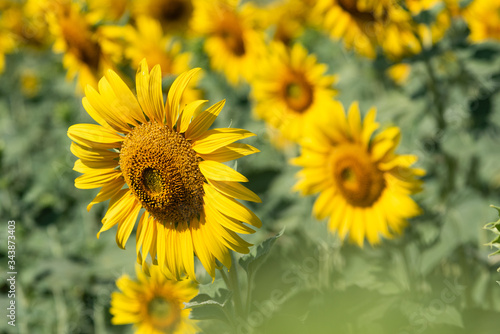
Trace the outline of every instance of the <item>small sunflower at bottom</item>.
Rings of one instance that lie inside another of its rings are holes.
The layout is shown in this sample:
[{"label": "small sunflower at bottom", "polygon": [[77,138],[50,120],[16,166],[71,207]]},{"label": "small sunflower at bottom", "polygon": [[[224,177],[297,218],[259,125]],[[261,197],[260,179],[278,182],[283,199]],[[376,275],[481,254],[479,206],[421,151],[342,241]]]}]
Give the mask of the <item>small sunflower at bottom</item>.
[{"label": "small sunflower at bottom", "polygon": [[216,259],[227,268],[231,267],[230,250],[248,254],[250,245],[236,233],[248,234],[256,232],[249,226],[260,227],[262,222],[255,214],[236,199],[261,202],[257,195],[239,183],[249,181],[244,176],[222,163],[258,152],[253,146],[234,142],[255,135],[247,130],[228,128],[209,129],[223,107],[224,101],[219,102],[199,114],[197,110],[205,101],[200,99],[181,106],[183,92],[198,69],[191,70],[179,75],[170,88],[166,103],[163,102],[161,69],[158,64],[149,72],[147,62],[142,60],[136,76],[137,98],[115,72],[109,70],[99,82],[99,92],[88,85],[82,105],[98,124],[76,124],[69,128],[68,135],[73,141],[70,149],[78,158],[73,169],[84,174],[75,179],[75,187],[83,189],[102,188],[87,209],[100,202],[110,200],[99,234],[118,224],[116,239],[118,246],[124,248],[142,208],[136,234],[136,250],[139,263],[145,265],[148,254],[167,276],[178,279],[184,274],[195,280],[194,259],[195,254],[209,274],[215,276]]},{"label": "small sunflower at bottom", "polygon": [[347,117],[340,102],[332,102],[315,129],[311,128],[308,135],[302,142],[302,155],[291,162],[304,168],[298,172],[299,181],[294,187],[304,195],[320,193],[313,207],[313,214],[318,219],[329,217],[329,229],[333,232],[337,231],[342,240],[349,233],[349,240],[362,247],[366,238],[371,245],[380,243],[380,236],[388,238],[400,233],[407,224],[407,219],[420,214],[420,209],[410,196],[421,190],[422,181],[417,178],[424,174],[423,170],[409,167],[418,159],[413,155],[399,155],[395,153],[400,137],[400,130],[396,127],[389,127],[373,136],[374,131],[378,128],[375,118],[376,110],[371,108],[362,123],[358,103],[352,103]]},{"label": "small sunflower at bottom", "polygon": [[197,295],[198,290],[195,284],[189,280],[175,281],[167,279],[156,266],[150,267],[147,275],[137,266],[136,274],[138,279],[132,280],[128,275],[123,275],[115,283],[121,291],[111,293],[111,307],[110,312],[113,316],[110,322],[114,325],[134,324],[135,333],[140,334],[146,333],[155,334],[163,334],[167,333],[178,334],[195,334],[198,330],[195,320],[189,320],[190,309],[184,309],[184,303],[188,302]]}]

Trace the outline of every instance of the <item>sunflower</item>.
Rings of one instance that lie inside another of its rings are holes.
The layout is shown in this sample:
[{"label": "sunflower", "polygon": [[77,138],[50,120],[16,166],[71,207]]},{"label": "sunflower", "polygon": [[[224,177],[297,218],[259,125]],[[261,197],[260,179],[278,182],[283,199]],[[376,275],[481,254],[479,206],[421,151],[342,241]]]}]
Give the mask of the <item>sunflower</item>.
[{"label": "sunflower", "polygon": [[91,16],[86,15],[78,3],[62,3],[55,6],[54,10],[48,13],[47,16],[50,31],[56,39],[53,48],[56,53],[64,53],[63,64],[68,69],[68,80],[78,76],[79,87],[83,90],[88,84],[97,88],[97,80],[106,68],[112,68],[112,56],[105,47],[104,37],[99,29],[94,29],[91,23]]},{"label": "sunflower", "polygon": [[[35,16],[30,10],[29,6],[32,1],[26,3],[8,2],[4,5],[0,7],[0,29],[7,29],[10,33],[12,38],[16,39],[16,44],[40,48],[48,45],[47,30],[46,24],[39,13]],[[0,38],[0,39],[4,39],[5,37]]]},{"label": "sunflower", "polygon": [[195,321],[189,319],[190,309],[184,309],[184,304],[196,296],[198,292],[195,284],[189,280],[176,281],[168,280],[157,267],[151,267],[148,275],[141,271],[137,265],[136,275],[138,280],[133,280],[125,274],[117,280],[116,285],[121,291],[112,293],[110,312],[113,316],[111,322],[115,325],[134,324],[135,333],[161,334],[165,333],[180,334],[194,334],[198,331]]},{"label": "sunflower", "polygon": [[147,16],[160,22],[165,32],[181,34],[186,33],[193,15],[194,8],[192,0],[145,0],[143,1],[135,1],[132,9],[133,17]]},{"label": "sunflower", "polygon": [[227,161],[258,152],[253,146],[233,142],[255,135],[242,129],[224,128],[208,130],[223,107],[224,101],[219,102],[192,118],[193,114],[205,101],[200,100],[179,106],[185,87],[198,69],[183,73],[173,83],[164,106],[161,85],[161,69],[158,64],[149,72],[147,62],[142,60],[136,76],[137,99],[115,72],[108,70],[99,83],[99,92],[88,85],[82,105],[99,125],[79,124],[71,126],[67,134],[73,141],[71,150],[80,159],[76,161],[74,170],[84,174],[75,180],[75,187],[83,189],[103,187],[88,207],[110,199],[109,207],[102,221],[103,225],[98,235],[118,224],[116,242],[123,249],[133,229],[141,208],[146,209],[140,216],[136,236],[136,248],[139,263],[145,264],[148,253],[166,275],[179,279],[184,272],[191,278],[195,279],[194,253],[211,276],[215,276],[216,259],[229,269],[231,265],[230,249],[242,253],[248,253],[250,245],[235,233],[254,233],[245,223],[260,228],[261,222],[257,216],[234,198],[259,202],[259,197],[238,182],[249,181],[242,175],[222,163]]},{"label": "sunflower", "polygon": [[349,240],[362,247],[365,237],[371,245],[380,243],[380,235],[389,238],[395,233],[399,235],[407,224],[406,219],[418,215],[420,211],[419,207],[409,196],[421,190],[421,181],[416,177],[424,174],[423,170],[409,167],[418,159],[414,155],[398,155],[394,153],[400,138],[400,132],[398,127],[390,127],[373,136],[378,125],[375,121],[376,110],[372,107],[362,122],[357,102],[352,104],[346,117],[340,102],[333,102],[328,111],[317,125],[316,131],[311,132],[309,137],[303,141],[302,155],[291,162],[304,168],[298,174],[300,179],[294,188],[304,195],[320,193],[313,207],[313,213],[317,219],[329,218],[329,228],[332,232],[337,231],[342,240],[349,232]]},{"label": "sunflower", "polygon": [[108,21],[113,22],[118,21],[127,11],[131,0],[86,0],[89,11],[91,17],[91,21],[96,22]]},{"label": "sunflower", "polygon": [[13,35],[10,30],[6,29],[2,26],[2,20],[4,19],[3,15],[1,16],[0,17],[0,74],[4,71],[5,65],[5,55],[11,52],[13,52],[16,46],[16,41]]},{"label": "sunflower", "polygon": [[252,95],[255,102],[255,112],[258,117],[265,120],[269,125],[280,130],[285,139],[294,141],[301,137],[304,129],[331,100],[336,93],[332,86],[336,80],[335,76],[325,74],[327,67],[323,64],[318,64],[314,55],[308,55],[307,50],[299,44],[295,44],[290,50],[281,43],[275,42],[270,45],[268,56],[261,59],[259,73],[252,83]]},{"label": "sunflower", "polygon": [[322,20],[322,26],[336,40],[342,39],[347,49],[353,49],[360,54],[374,59],[378,45],[382,48],[385,54],[391,58],[399,58],[408,54],[414,54],[420,52],[420,44],[415,34],[415,28],[410,13],[400,6],[399,2],[388,0],[318,0],[314,13],[318,20]]},{"label": "sunflower", "polygon": [[255,12],[255,25],[262,29],[269,30],[273,40],[282,42],[286,45],[291,45],[298,37],[302,35],[305,28],[308,23],[309,14],[311,7],[309,1],[299,0],[285,0],[281,1],[275,1],[265,6],[261,7],[256,6],[254,10]]},{"label": "sunflower", "polygon": [[123,35],[126,41],[125,57],[131,60],[133,67],[137,67],[142,59],[147,58],[150,66],[159,64],[162,70],[162,76],[174,74],[177,75],[189,69],[190,53],[181,53],[181,43],[173,41],[171,37],[165,35],[160,23],[156,20],[145,16],[137,17],[136,24],[137,28],[130,26],[125,26]]},{"label": "sunflower", "polygon": [[411,70],[411,65],[406,63],[399,63],[391,66],[385,72],[388,77],[395,83],[400,86],[404,85],[407,81],[412,69]]},{"label": "sunflower", "polygon": [[195,8],[193,22],[193,31],[206,37],[204,48],[210,59],[211,66],[216,70],[224,73],[227,79],[231,84],[236,85],[240,83],[243,79],[249,81],[253,78],[256,62],[259,58],[264,48],[263,39],[263,33],[253,29],[252,25],[253,17],[250,12],[254,11],[248,3],[239,9],[235,0],[219,0],[213,1],[195,0]]},{"label": "sunflower", "polygon": [[488,0],[475,0],[464,9],[463,16],[469,27],[470,31],[469,39],[473,42],[482,42],[489,39],[494,40],[500,40],[500,2]]}]

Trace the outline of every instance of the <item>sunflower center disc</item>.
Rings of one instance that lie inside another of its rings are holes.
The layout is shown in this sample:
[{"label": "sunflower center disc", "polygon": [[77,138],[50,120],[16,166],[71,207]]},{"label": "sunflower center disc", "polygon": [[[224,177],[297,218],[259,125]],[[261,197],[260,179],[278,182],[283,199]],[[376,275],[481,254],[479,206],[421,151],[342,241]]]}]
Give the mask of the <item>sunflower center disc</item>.
[{"label": "sunflower center disc", "polygon": [[359,9],[357,0],[337,0],[339,6],[353,17],[361,21],[368,22],[373,22],[375,21],[375,17],[373,12],[361,10]]},{"label": "sunflower center disc", "polygon": [[198,166],[198,159],[190,144],[184,137],[169,129],[166,125],[155,123],[146,123],[137,127],[128,134],[123,144],[120,154],[120,166],[127,184],[140,201],[145,209],[155,218],[165,223],[173,223],[190,222],[193,218],[198,218],[203,209],[203,190],[204,178]]},{"label": "sunflower center disc", "polygon": [[284,99],[288,107],[297,112],[301,113],[310,107],[313,101],[313,90],[311,86],[304,77],[298,74],[294,74],[294,78],[284,85],[283,89],[283,93]]},{"label": "sunflower center disc", "polygon": [[98,70],[101,51],[99,44],[91,39],[86,27],[76,20],[76,24],[72,17],[65,17],[60,23],[63,37],[68,46],[68,50],[74,54],[80,61],[88,65],[93,70]]},{"label": "sunflower center disc", "polygon": [[344,145],[340,147],[333,153],[332,160],[333,172],[335,181],[339,190],[348,203],[357,207],[368,207],[377,201],[385,187],[385,183],[382,172],[377,169],[364,149],[353,143],[352,145]]},{"label": "sunflower center disc", "polygon": [[175,307],[167,300],[161,297],[157,296],[151,299],[147,305],[147,313],[150,319],[153,326],[158,330],[162,331],[168,328],[173,329],[172,327],[175,326],[176,321],[179,315]]},{"label": "sunflower center disc", "polygon": [[156,17],[162,21],[167,22],[176,22],[183,21],[189,18],[193,10],[192,6],[191,1],[181,0],[164,0],[154,2],[156,1],[151,2],[150,10]]},{"label": "sunflower center disc", "polygon": [[220,25],[219,30],[219,34],[229,50],[236,56],[239,57],[244,56],[246,52],[245,43],[243,37],[243,32],[240,26],[240,23],[235,15],[229,11],[223,13],[223,19]]}]

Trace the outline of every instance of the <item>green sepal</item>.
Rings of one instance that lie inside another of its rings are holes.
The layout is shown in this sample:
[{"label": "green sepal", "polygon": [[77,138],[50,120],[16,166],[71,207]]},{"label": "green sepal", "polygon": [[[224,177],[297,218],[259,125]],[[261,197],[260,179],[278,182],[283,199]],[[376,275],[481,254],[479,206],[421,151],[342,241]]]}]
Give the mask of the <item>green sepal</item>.
[{"label": "green sepal", "polygon": [[265,261],[266,261],[270,251],[277,239],[283,235],[285,228],[283,228],[279,233],[272,237],[264,241],[256,247],[254,247],[250,253],[240,258],[239,261],[240,266],[249,274],[254,274]]},{"label": "green sepal", "polygon": [[227,317],[227,308],[231,306],[228,303],[232,296],[232,292],[223,288],[217,288],[214,283],[209,285],[206,290],[210,290],[213,289],[212,293],[201,293],[185,304],[185,309],[191,309],[190,319],[201,320],[216,319],[221,320],[229,324],[232,320]]}]

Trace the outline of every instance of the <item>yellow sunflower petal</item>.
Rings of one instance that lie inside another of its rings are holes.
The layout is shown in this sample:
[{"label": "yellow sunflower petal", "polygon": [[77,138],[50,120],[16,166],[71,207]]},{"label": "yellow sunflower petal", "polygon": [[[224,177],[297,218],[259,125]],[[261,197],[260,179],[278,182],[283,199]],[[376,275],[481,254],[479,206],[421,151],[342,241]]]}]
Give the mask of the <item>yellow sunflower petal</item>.
[{"label": "yellow sunflower petal", "polygon": [[154,67],[150,74],[147,62],[144,58],[140,64],[136,74],[136,83],[137,97],[140,105],[143,111],[149,119],[163,124],[161,117],[164,113],[163,102],[163,95],[161,91],[161,72],[158,67]]},{"label": "yellow sunflower petal", "polygon": [[247,188],[241,184],[237,182],[225,181],[217,181],[212,179],[208,179],[209,183],[217,190],[222,193],[228,196],[239,199],[244,200],[260,203],[262,202],[260,198],[252,191]]},{"label": "yellow sunflower petal", "polygon": [[229,167],[221,163],[213,161],[201,161],[199,164],[200,171],[207,179],[219,181],[247,182],[248,182],[248,179],[240,173]]},{"label": "yellow sunflower petal", "polygon": [[350,107],[348,113],[348,123],[350,131],[350,133],[352,137],[356,142],[360,142],[361,124],[361,119],[359,107],[358,102],[353,102]]},{"label": "yellow sunflower petal", "polygon": [[120,248],[125,249],[125,245],[132,231],[139,212],[142,206],[138,205],[135,205],[125,218],[119,222],[116,235],[116,242]]},{"label": "yellow sunflower petal", "polygon": [[68,130],[68,137],[78,144],[84,147],[92,149],[95,148],[101,150],[109,149],[114,148],[119,148],[124,138],[114,132],[103,127],[99,125],[89,124],[78,124],[70,126]]},{"label": "yellow sunflower petal", "polygon": [[102,96],[91,86],[87,86],[85,90],[85,94],[88,102],[92,107],[94,111],[98,113],[104,120],[108,124],[116,131],[122,133],[127,133],[131,130],[126,120],[123,119],[120,114],[115,113],[111,107],[110,109],[110,104],[114,102],[106,99]]},{"label": "yellow sunflower petal", "polygon": [[167,103],[166,107],[167,113],[167,125],[172,128],[175,124],[179,115],[179,105],[183,94],[186,88],[190,81],[197,72],[201,70],[200,68],[195,68],[191,70],[186,72],[185,72],[178,76],[171,86],[167,99]]},{"label": "yellow sunflower petal", "polygon": [[133,117],[129,106],[122,102],[122,96],[117,96],[113,89],[111,85],[105,76],[99,82],[98,86],[100,95],[101,95],[103,101],[107,101],[111,106],[115,114],[120,116],[121,121],[127,124],[126,126],[127,130],[131,130],[129,124],[133,126],[137,126],[138,124],[135,118]]},{"label": "yellow sunflower petal", "polygon": [[190,122],[196,110],[204,103],[208,102],[208,100],[198,100],[190,103],[185,106],[181,113],[177,122],[177,132],[181,133],[185,133],[187,130],[190,124]]},{"label": "yellow sunflower petal", "polygon": [[184,267],[189,278],[196,280],[195,273],[193,256],[194,254],[193,242],[192,237],[191,230],[187,228],[180,230],[180,242],[182,246],[183,250],[181,254]]},{"label": "yellow sunflower petal", "polygon": [[202,154],[206,154],[211,153],[218,149],[235,141],[244,139],[255,135],[254,133],[241,129],[223,128],[206,131],[200,138],[193,143],[192,148],[198,153]]},{"label": "yellow sunflower petal", "polygon": [[214,208],[227,215],[243,222],[259,228],[262,224],[259,218],[250,210],[237,201],[222,194],[217,191],[211,186],[206,184],[204,187],[205,193],[208,199],[212,201]]},{"label": "yellow sunflower petal", "polygon": [[103,225],[97,235],[98,239],[101,233],[109,229],[119,223],[123,219],[127,218],[130,212],[138,205],[134,196],[131,196],[131,191],[128,189],[123,189],[116,194],[111,198],[108,210],[105,216],[102,220]]},{"label": "yellow sunflower petal", "polygon": [[214,220],[215,220],[228,230],[243,234],[250,234],[255,233],[255,230],[237,220],[227,216],[212,207],[211,200],[207,198],[207,205],[205,209],[207,216]]},{"label": "yellow sunflower petal", "polygon": [[81,189],[92,189],[102,187],[118,179],[122,175],[121,171],[111,168],[113,169],[104,169],[98,170],[84,174],[75,179],[75,187]]},{"label": "yellow sunflower petal", "polygon": [[71,152],[76,156],[84,160],[97,162],[97,161],[118,159],[120,153],[107,150],[102,150],[94,148],[93,149],[89,149],[79,145],[72,141],[70,148]]},{"label": "yellow sunflower petal", "polygon": [[119,97],[122,106],[124,106],[129,115],[134,119],[142,123],[146,123],[146,119],[136,98],[129,88],[121,78],[112,70],[108,70],[105,75],[113,90],[116,96]]},{"label": "yellow sunflower petal", "polygon": [[80,173],[86,173],[95,171],[97,169],[112,169],[118,167],[118,161],[110,160],[92,161],[80,159],[78,159],[75,163],[73,169],[74,170]]},{"label": "yellow sunflower petal", "polygon": [[88,210],[89,212],[93,205],[97,203],[103,202],[109,199],[115,195],[122,188],[125,183],[125,182],[122,178],[118,177],[109,183],[102,187],[102,188],[96,196],[92,201],[87,207],[87,212]]},{"label": "yellow sunflower petal", "polygon": [[237,159],[244,156],[250,155],[261,151],[256,148],[247,144],[237,143],[233,143],[222,147],[210,153],[206,154],[197,154],[205,160],[210,160],[220,162],[225,162]]},{"label": "yellow sunflower petal", "polygon": [[194,120],[190,123],[185,135],[187,139],[196,140],[205,134],[208,129],[213,123],[221,111],[225,104],[225,100],[222,100],[212,106],[198,115]]}]

